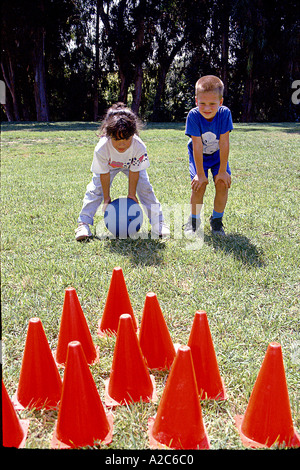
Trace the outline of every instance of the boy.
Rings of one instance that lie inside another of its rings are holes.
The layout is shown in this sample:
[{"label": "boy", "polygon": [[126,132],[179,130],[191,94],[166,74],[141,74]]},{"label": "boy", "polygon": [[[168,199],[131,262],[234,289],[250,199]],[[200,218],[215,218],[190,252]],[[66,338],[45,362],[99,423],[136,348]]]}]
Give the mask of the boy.
[{"label": "boy", "polygon": [[185,133],[190,137],[188,144],[189,166],[191,181],[191,213],[187,223],[184,227],[186,233],[196,232],[200,225],[200,211],[208,180],[208,170],[210,169],[214,179],[215,189],[214,208],[210,220],[212,234],[225,235],[222,220],[228,197],[228,190],[231,184],[231,171],[228,163],[229,149],[229,134],[233,127],[232,119],[230,110],[223,105],[223,95],[224,87],[223,83],[219,78],[212,75],[208,75],[200,78],[197,82],[195,88],[195,99],[197,107],[193,108],[187,116]]}]

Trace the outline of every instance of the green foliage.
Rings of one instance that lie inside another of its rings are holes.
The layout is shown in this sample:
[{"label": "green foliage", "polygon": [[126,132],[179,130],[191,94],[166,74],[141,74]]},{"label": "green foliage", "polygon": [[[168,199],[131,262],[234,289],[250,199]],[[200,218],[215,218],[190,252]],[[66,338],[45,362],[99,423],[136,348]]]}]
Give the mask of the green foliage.
[{"label": "green foliage", "polygon": [[[195,81],[203,74],[216,74],[225,82],[225,101],[232,111],[235,121],[256,122],[299,121],[299,106],[291,102],[292,84],[297,78],[297,58],[299,54],[299,22],[296,17],[297,5],[293,0],[267,2],[244,0],[227,0],[220,3],[215,0],[154,0],[102,2],[75,0],[37,0],[31,2],[16,0],[5,0],[2,5],[1,38],[3,48],[1,73],[7,89],[7,102],[1,113],[1,120],[35,120],[40,103],[35,89],[45,87],[51,121],[76,120],[92,121],[100,118],[108,106],[120,99],[129,103],[148,121],[183,121],[193,99]],[[39,83],[36,78],[37,65],[33,60],[32,52],[34,45],[41,52],[45,61]],[[96,15],[100,18],[99,40],[96,45]],[[96,51],[99,51],[99,71],[96,67]],[[98,113],[94,111],[97,103]]]}]

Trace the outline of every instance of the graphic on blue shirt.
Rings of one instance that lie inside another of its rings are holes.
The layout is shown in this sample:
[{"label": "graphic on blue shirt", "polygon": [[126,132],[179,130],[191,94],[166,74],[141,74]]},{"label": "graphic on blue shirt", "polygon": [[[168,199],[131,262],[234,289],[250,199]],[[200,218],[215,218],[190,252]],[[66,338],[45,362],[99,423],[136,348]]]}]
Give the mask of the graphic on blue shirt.
[{"label": "graphic on blue shirt", "polygon": [[211,154],[215,152],[219,149],[219,141],[214,133],[209,131],[203,134],[202,135],[203,149],[203,153],[206,154]]},{"label": "graphic on blue shirt", "polygon": [[[187,116],[185,134],[189,136],[201,137],[203,144],[203,155],[211,155],[219,150],[219,143],[220,135],[232,130],[233,126],[230,109],[225,106],[220,106],[215,116],[212,121],[207,121],[200,113],[198,107],[192,109]],[[192,139],[190,139],[188,143],[189,150],[192,150]]]}]

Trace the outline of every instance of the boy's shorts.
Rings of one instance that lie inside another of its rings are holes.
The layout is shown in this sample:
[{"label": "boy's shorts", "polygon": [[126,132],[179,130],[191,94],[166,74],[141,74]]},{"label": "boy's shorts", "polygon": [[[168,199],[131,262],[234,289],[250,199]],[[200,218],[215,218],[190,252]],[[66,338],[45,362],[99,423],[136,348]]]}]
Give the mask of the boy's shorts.
[{"label": "boy's shorts", "polygon": [[[220,160],[219,151],[218,151],[211,155],[203,155],[203,166],[206,177],[208,177],[208,170],[210,169],[213,176],[214,177],[218,174],[220,165]],[[196,167],[194,159],[192,150],[188,148],[189,158],[189,168],[191,180],[193,180],[197,173]],[[231,172],[228,162],[226,170],[231,176]]]}]

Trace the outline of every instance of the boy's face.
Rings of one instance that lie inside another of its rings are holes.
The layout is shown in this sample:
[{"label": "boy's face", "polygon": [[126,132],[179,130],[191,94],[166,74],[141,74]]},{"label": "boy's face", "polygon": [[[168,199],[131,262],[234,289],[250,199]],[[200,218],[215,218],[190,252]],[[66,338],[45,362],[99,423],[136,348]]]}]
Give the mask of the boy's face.
[{"label": "boy's face", "polygon": [[221,106],[223,102],[223,98],[220,98],[219,94],[216,92],[198,92],[197,96],[196,97],[196,104],[198,107],[200,113],[206,120],[211,121],[217,113],[219,106]]},{"label": "boy's face", "polygon": [[127,139],[116,139],[112,137],[111,140],[113,146],[118,152],[122,153],[126,151],[130,146],[132,142],[133,136],[132,136]]}]

